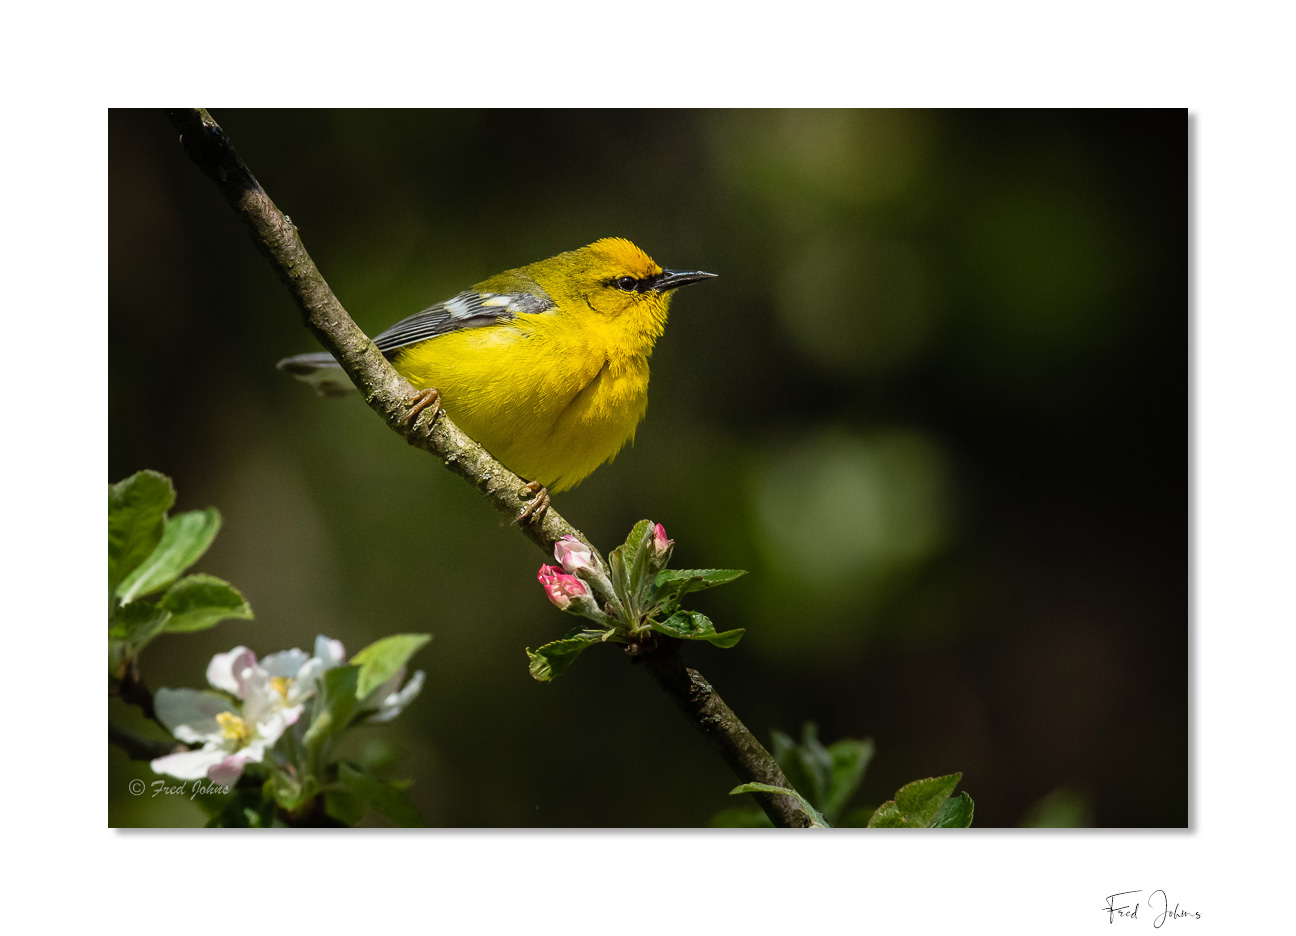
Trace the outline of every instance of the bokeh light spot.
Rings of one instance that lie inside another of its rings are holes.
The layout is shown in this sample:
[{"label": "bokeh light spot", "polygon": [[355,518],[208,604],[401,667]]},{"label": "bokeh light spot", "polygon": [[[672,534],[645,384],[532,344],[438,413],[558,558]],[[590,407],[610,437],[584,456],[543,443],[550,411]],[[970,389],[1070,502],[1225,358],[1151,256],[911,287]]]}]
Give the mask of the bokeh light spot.
[{"label": "bokeh light spot", "polygon": [[761,549],[771,566],[817,590],[848,594],[860,581],[927,558],[946,541],[951,525],[951,493],[945,457],[933,441],[915,430],[901,429],[858,435],[832,429],[816,433],[770,457],[756,472],[753,494]]}]

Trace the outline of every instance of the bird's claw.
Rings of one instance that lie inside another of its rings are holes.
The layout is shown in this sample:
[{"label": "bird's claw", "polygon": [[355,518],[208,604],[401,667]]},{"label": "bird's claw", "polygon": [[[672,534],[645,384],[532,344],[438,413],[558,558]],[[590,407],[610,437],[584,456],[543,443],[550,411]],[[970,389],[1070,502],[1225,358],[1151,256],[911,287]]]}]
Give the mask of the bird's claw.
[{"label": "bird's claw", "polygon": [[423,411],[430,406],[432,411],[428,424],[430,428],[434,424],[441,410],[440,395],[435,388],[425,388],[416,392],[410,401],[410,409],[403,418],[401,422],[412,424]]},{"label": "bird's claw", "polygon": [[521,512],[514,522],[515,526],[537,522],[543,517],[550,504],[550,498],[547,490],[537,482],[533,481],[523,487],[518,493],[519,498],[529,495],[533,498],[528,507]]}]

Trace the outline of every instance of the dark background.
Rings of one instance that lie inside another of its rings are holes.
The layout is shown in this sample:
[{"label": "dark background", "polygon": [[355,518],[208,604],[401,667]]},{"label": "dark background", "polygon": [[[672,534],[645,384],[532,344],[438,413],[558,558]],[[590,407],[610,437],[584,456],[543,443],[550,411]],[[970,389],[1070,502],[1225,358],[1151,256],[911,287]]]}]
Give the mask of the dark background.
[{"label": "dark background", "polygon": [[[720,628],[748,628],[736,649],[690,648],[688,655],[760,738],[815,720],[822,738],[873,737],[879,749],[854,804],[875,805],[908,780],[961,769],[980,825],[1185,826],[1188,822],[1188,124],[1186,112],[622,111],[283,112],[213,111],[353,316],[370,334],[491,274],[611,235],[630,237],[666,267],[709,269],[721,278],[680,292],[654,358],[649,414],[633,446],[554,505],[606,551],[642,516],[662,522],[677,543],[674,566],[748,568],[748,577],[695,600]],[[214,188],[188,161],[161,112],[111,112],[109,123],[109,482],[148,466],[174,478],[179,510],[218,506],[225,527],[198,567],[242,588],[258,619],[157,640],[141,659],[150,686],[202,686],[209,656],[243,642],[262,654],[336,636],[351,653],[384,634],[426,630],[436,637],[414,662],[429,675],[423,694],[393,725],[355,738],[356,749],[400,758],[426,821],[439,826],[697,827],[728,806],[735,778],[654,685],[612,647],[591,650],[555,685],[534,683],[522,651],[560,636],[574,621],[550,607],[534,578],[543,556],[455,477],[392,433],[356,398],[328,402],[273,369],[279,357],[315,348],[287,294]],[[202,815],[187,803],[130,798],[126,780],[153,774],[110,750],[110,825],[196,825]]]}]

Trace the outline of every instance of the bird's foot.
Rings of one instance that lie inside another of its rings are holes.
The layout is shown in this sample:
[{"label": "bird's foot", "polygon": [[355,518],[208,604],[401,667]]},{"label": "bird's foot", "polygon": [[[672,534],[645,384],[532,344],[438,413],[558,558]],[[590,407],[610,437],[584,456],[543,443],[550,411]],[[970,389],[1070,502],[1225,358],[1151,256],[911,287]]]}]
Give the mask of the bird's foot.
[{"label": "bird's foot", "polygon": [[432,410],[428,424],[429,428],[434,424],[441,410],[440,395],[435,388],[425,388],[416,392],[410,401],[410,409],[401,421],[405,423],[413,424],[421,413],[430,406]]},{"label": "bird's foot", "polygon": [[521,499],[529,495],[532,499],[530,505],[515,519],[514,524],[518,525],[534,523],[540,521],[550,504],[550,498],[547,490],[537,482],[532,481],[519,490],[518,495]]}]

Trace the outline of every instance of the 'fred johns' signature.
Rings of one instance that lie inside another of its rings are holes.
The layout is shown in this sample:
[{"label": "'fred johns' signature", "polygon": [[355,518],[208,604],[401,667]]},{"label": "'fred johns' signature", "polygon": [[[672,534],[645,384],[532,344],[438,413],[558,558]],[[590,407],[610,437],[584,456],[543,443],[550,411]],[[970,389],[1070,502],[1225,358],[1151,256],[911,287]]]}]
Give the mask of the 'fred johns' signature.
[{"label": "'fred johns' signature", "polygon": [[152,799],[160,795],[187,795],[190,800],[199,795],[218,795],[230,793],[230,787],[216,784],[209,782],[194,781],[191,788],[188,783],[170,784],[161,779],[153,781],[150,787]]},{"label": "'fred johns' signature", "polygon": [[[1181,909],[1180,903],[1176,902],[1172,908],[1169,903],[1169,898],[1164,890],[1158,889],[1149,894],[1143,907],[1145,919],[1151,918],[1154,928],[1160,928],[1167,920],[1194,919],[1201,919],[1201,912]],[[1109,923],[1114,923],[1116,919],[1139,919],[1141,905],[1134,895],[1143,894],[1142,890],[1133,890],[1109,895],[1106,899],[1106,906],[1102,909],[1109,915]]]}]

